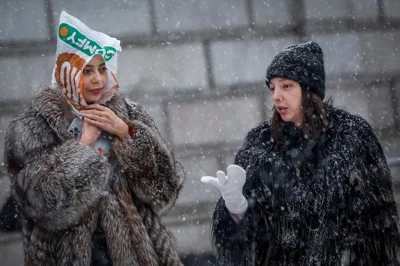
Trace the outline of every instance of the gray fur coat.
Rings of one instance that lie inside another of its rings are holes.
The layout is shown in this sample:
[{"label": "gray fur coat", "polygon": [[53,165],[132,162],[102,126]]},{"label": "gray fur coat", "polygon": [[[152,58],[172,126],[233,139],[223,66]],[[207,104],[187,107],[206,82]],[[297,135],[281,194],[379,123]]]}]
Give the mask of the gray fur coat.
[{"label": "gray fur coat", "polygon": [[73,119],[71,108],[63,94],[58,90],[47,88],[42,90],[29,107],[10,122],[6,137],[4,158],[11,182],[11,189],[20,206],[23,219],[25,266],[37,265],[46,266],[60,265],[89,266],[91,262],[91,237],[99,222],[106,236],[109,255],[114,266],[141,265],[181,265],[172,235],[161,222],[160,216],[174,204],[181,189],[185,177],[183,169],[160,136],[151,117],[137,104],[117,94],[105,105],[135,129],[135,138],[122,141],[114,138],[111,152],[107,157],[98,153],[71,136],[66,130]]}]

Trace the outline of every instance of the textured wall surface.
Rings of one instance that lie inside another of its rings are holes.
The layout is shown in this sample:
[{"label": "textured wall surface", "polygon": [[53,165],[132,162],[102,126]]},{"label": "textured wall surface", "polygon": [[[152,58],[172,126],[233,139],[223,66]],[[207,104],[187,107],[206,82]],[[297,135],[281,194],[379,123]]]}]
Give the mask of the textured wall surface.
[{"label": "textured wall surface", "polygon": [[[219,196],[218,191],[199,182],[201,175],[214,175],[217,169],[224,169],[231,162],[247,131],[270,116],[272,98],[264,83],[265,71],[273,56],[286,45],[313,39],[319,42],[324,50],[327,79],[327,95],[334,99],[334,103],[366,118],[373,126],[389,158],[400,157],[400,0],[201,0],[197,1],[175,0],[119,1],[97,0],[82,1],[74,0],[2,0],[0,4],[0,158],[2,162],[5,129],[10,118],[27,104],[35,92],[50,82],[56,45],[55,39],[60,11],[64,10],[76,16],[93,29],[107,33],[120,39],[123,51],[119,58],[118,74],[122,92],[144,105],[150,111],[163,135],[187,169],[188,177],[185,187],[174,209],[164,219],[177,238],[182,254],[205,254],[211,251],[209,227],[213,205]],[[22,260],[21,244],[17,234],[0,233],[0,260],[2,265],[19,265]],[[0,170],[0,207],[4,202],[10,187],[1,163]],[[400,166],[392,166],[396,196],[400,201]]]}]

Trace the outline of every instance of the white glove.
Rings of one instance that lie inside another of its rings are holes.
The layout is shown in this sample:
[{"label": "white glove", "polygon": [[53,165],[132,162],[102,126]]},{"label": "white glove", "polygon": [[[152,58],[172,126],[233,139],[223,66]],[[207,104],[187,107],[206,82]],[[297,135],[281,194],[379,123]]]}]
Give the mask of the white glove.
[{"label": "white glove", "polygon": [[241,214],[245,213],[248,207],[248,203],[242,192],[245,182],[246,178],[246,174],[245,170],[241,167],[233,164],[228,166],[227,171],[227,177],[223,171],[217,171],[217,178],[210,176],[203,176],[200,182],[212,184],[220,190],[222,197],[225,201],[226,208],[228,209],[230,213],[237,214]]}]

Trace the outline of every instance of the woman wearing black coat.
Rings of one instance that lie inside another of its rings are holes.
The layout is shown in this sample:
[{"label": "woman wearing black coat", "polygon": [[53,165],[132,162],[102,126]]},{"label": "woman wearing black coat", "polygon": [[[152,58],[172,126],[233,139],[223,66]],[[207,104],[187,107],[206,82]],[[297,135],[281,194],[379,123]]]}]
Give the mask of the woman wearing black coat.
[{"label": "woman wearing black coat", "polygon": [[371,127],[363,118],[333,107],[329,101],[323,102],[325,91],[325,74],[322,50],[316,42],[308,42],[287,47],[275,57],[267,70],[266,82],[273,95],[274,111],[273,118],[250,130],[237,154],[233,165],[228,166],[227,176],[223,171],[217,172],[217,177],[203,177],[202,182],[212,184],[220,189],[222,196],[216,206],[212,221],[213,240],[219,263],[226,265],[395,265],[399,260],[400,238],[398,224],[398,215],[393,196],[391,176],[383,150]]}]

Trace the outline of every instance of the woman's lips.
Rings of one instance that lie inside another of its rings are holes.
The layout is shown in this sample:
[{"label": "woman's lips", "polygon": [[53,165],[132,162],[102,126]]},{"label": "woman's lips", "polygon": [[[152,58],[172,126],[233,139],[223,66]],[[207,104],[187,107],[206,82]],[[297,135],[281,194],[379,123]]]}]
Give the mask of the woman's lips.
[{"label": "woman's lips", "polygon": [[103,89],[93,89],[95,90],[90,90],[90,92],[97,95],[102,93]]},{"label": "woman's lips", "polygon": [[279,113],[282,115],[282,114],[286,114],[288,110],[288,108],[284,107],[277,107],[276,109],[278,112]]}]

